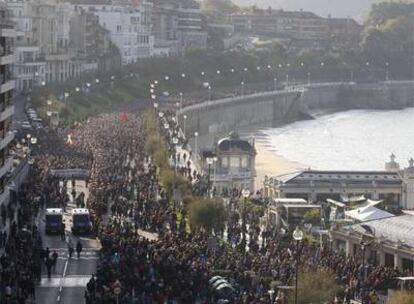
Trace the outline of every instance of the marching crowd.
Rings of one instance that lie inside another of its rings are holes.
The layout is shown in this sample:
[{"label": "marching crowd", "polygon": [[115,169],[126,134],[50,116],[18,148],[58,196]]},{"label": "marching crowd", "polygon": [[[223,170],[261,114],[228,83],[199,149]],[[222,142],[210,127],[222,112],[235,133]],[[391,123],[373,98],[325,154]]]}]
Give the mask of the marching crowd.
[{"label": "marching crowd", "polygon": [[[356,297],[365,297],[365,303],[377,304],[375,294],[364,291],[366,286],[372,287],[384,280],[402,274],[400,270],[368,265],[367,269],[363,269],[360,259],[345,256],[325,247],[303,242],[298,246],[289,235],[276,231],[262,231],[257,226],[247,230],[250,242],[246,248],[241,236],[243,229],[237,211],[229,220],[226,231],[217,232],[215,237],[201,232],[190,232],[185,229],[185,210],[180,206],[172,206],[159,184],[157,170],[146,150],[146,135],[139,115],[130,115],[121,119],[117,115],[105,114],[91,119],[66,132],[64,136],[71,139],[69,143],[48,134],[53,140],[48,143],[44,140],[36,160],[37,178],[42,178],[41,183],[31,180],[18,198],[31,208],[21,211],[19,223],[30,223],[30,217],[44,206],[64,207],[69,198],[65,189],[66,180],[60,187],[58,180],[47,176],[46,172],[52,168],[82,168],[90,170],[88,184],[89,194],[87,205],[93,216],[94,226],[102,244],[97,270],[87,285],[84,298],[87,304],[218,303],[224,296],[232,303],[288,303],[284,293],[268,293],[273,288],[272,282],[277,281],[283,285],[290,285],[294,279],[298,253],[302,270],[330,270],[335,276],[338,284],[346,287],[344,293],[345,303]],[[32,225],[27,233],[14,223],[3,254],[0,258],[0,302],[9,304],[24,303],[27,298],[34,298],[35,284],[40,278],[42,264],[53,266],[53,253],[43,251],[36,227]],[[183,151],[179,157],[171,148],[173,161],[183,160],[177,172],[190,180],[195,195],[205,195],[210,187],[206,178],[196,172],[189,161],[191,156]],[[209,279],[217,273],[224,275],[233,287],[231,297],[209,287]],[[233,189],[227,194],[234,200],[240,199],[240,191]],[[152,239],[143,237],[141,230],[154,232]],[[178,130],[172,128],[172,134],[177,134]],[[263,239],[259,245],[259,234]]]}]

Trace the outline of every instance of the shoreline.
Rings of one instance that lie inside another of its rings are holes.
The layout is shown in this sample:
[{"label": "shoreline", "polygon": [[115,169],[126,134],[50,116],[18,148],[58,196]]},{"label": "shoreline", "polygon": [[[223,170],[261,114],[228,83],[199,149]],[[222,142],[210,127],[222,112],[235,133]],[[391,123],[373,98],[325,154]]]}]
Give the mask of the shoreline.
[{"label": "shoreline", "polygon": [[276,154],[270,145],[267,138],[259,138],[255,143],[256,152],[257,152],[255,163],[256,175],[255,183],[255,187],[256,191],[263,188],[263,182],[266,175],[270,177],[282,175],[291,173],[302,170],[307,167],[299,163],[289,160],[282,156]]}]

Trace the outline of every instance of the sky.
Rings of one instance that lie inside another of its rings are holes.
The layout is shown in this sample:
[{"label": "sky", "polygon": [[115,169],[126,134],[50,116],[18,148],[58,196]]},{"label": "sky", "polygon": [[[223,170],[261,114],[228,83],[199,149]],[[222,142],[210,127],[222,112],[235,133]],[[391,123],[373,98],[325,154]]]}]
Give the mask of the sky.
[{"label": "sky", "polygon": [[297,10],[301,9],[314,12],[326,18],[329,14],[333,17],[352,17],[362,22],[366,18],[373,3],[379,2],[382,0],[233,0],[234,3],[240,5],[256,5],[259,7],[267,7],[271,6],[276,9],[282,8],[286,10]]}]

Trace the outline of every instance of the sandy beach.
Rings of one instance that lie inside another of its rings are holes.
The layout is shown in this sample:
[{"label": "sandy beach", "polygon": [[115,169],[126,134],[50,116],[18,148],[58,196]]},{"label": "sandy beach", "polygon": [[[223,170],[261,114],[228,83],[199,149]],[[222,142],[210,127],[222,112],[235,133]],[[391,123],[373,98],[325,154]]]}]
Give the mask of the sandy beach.
[{"label": "sandy beach", "polygon": [[256,171],[257,175],[256,180],[256,190],[263,188],[263,181],[265,176],[276,176],[291,173],[305,168],[305,166],[295,162],[288,160],[281,156],[277,155],[278,152],[272,151],[273,147],[268,143],[266,138],[257,138],[255,145],[257,154],[256,157]]}]

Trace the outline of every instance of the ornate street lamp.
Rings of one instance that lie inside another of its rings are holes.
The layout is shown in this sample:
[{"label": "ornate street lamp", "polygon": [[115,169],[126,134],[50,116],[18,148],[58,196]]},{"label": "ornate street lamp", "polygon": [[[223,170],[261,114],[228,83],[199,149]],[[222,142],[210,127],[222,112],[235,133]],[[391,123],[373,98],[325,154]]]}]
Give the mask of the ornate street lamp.
[{"label": "ornate street lamp", "polygon": [[198,150],[198,138],[199,134],[198,132],[194,132],[195,140],[195,157],[196,157]]},{"label": "ornate street lamp", "polygon": [[243,251],[245,251],[246,239],[246,207],[247,199],[250,195],[250,191],[247,189],[243,189],[241,193],[244,199],[243,199],[242,218],[242,237]]},{"label": "ornate street lamp", "polygon": [[298,302],[298,286],[299,268],[300,256],[299,245],[303,238],[303,233],[298,226],[297,226],[294,232],[293,233],[293,238],[296,242],[296,247],[297,245],[296,252],[296,271],[295,290],[295,302],[293,303],[297,304]]}]

